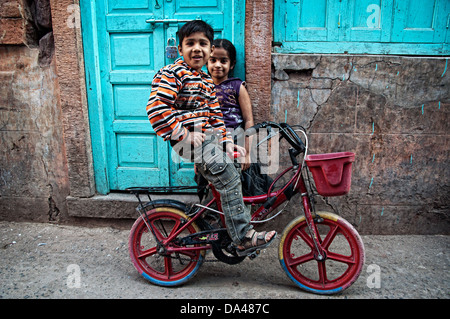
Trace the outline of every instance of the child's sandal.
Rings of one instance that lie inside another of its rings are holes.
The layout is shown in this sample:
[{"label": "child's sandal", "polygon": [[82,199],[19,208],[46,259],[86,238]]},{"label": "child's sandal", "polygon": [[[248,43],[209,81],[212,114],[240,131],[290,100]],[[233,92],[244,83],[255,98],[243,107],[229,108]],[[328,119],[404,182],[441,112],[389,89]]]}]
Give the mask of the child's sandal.
[{"label": "child's sandal", "polygon": [[[270,245],[277,236],[277,232],[273,231],[269,232],[264,231],[262,232],[257,232],[252,228],[246,235],[241,245],[238,246],[236,251],[239,256],[245,256],[257,250],[265,248]],[[271,233],[273,233],[272,237],[267,241],[267,236]]]}]

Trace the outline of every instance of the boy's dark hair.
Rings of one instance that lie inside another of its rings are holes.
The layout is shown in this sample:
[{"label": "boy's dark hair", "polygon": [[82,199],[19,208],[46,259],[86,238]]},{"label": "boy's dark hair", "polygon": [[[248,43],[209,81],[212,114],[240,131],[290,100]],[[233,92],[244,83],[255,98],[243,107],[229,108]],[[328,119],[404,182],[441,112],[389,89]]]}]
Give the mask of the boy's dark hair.
[{"label": "boy's dark hair", "polygon": [[215,39],[213,42],[214,47],[217,48],[222,48],[227,52],[230,59],[230,65],[233,66],[236,64],[236,49],[234,45],[229,40],[225,39]]},{"label": "boy's dark hair", "polygon": [[201,32],[205,34],[205,35],[209,40],[212,47],[212,45],[214,37],[214,31],[212,27],[207,23],[201,20],[192,20],[183,25],[181,28],[178,32],[179,41],[180,45],[181,45],[185,37],[197,32]]}]

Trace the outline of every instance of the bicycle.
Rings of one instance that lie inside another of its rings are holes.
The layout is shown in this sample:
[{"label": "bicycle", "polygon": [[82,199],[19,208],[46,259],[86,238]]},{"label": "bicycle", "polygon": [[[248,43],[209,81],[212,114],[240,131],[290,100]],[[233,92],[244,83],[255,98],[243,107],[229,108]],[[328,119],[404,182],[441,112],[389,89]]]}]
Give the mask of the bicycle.
[{"label": "bicycle", "polygon": [[[332,294],[341,292],[354,283],[360,275],[364,262],[365,250],[360,236],[353,226],[340,216],[329,212],[314,212],[314,195],[309,173],[312,173],[317,192],[324,196],[340,196],[349,192],[351,180],[351,167],[355,154],[348,152],[307,155],[308,142],[306,133],[285,123],[264,122],[256,125],[248,131],[248,136],[262,128],[277,129],[278,133],[268,135],[267,140],[279,134],[290,144],[289,153],[292,166],[286,169],[274,179],[266,194],[256,196],[244,197],[244,203],[259,207],[252,214],[252,223],[265,222],[276,217],[283,211],[285,206],[275,214],[275,210],[283,204],[289,202],[298,192],[301,197],[304,215],[296,217],[287,225],[282,233],[278,249],[278,257],[282,268],[290,279],[301,289],[318,294]],[[138,198],[139,205],[137,209],[140,215],[132,227],[129,236],[129,251],[132,262],[140,274],[153,284],[164,286],[177,286],[185,283],[195,275],[204,261],[207,250],[212,250],[214,257],[219,261],[231,264],[242,262],[246,257],[253,259],[261,253],[258,249],[246,256],[238,256],[235,246],[228,235],[221,207],[220,196],[213,186],[209,184],[213,197],[206,205],[198,204],[188,205],[180,201],[167,199],[151,200],[151,193],[188,190],[194,187],[135,187],[127,189]],[[274,184],[289,172],[293,173],[287,183],[276,191]],[[145,203],[140,199],[144,193],[148,196],[149,201]],[[297,157],[300,153],[304,155],[302,163],[298,164]],[[297,130],[304,134],[305,144],[298,135]],[[212,215],[213,222],[207,221]],[[270,213],[272,217],[265,219]]]}]

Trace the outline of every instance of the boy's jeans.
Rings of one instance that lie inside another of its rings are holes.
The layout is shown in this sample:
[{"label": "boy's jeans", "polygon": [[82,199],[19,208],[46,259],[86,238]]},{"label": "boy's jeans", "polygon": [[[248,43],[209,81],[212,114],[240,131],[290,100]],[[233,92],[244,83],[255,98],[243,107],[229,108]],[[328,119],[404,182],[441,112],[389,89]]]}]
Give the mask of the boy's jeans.
[{"label": "boy's jeans", "polygon": [[[190,161],[194,160],[199,172],[216,188],[220,195],[222,207],[228,232],[231,238],[236,245],[240,245],[246,234],[252,227],[250,223],[251,216],[249,211],[243,201],[242,189],[240,175],[233,162],[222,149],[221,145],[217,145],[216,138],[205,140],[201,148],[195,149],[193,156],[189,156],[186,151],[191,146],[182,145],[182,142],[175,145],[173,149],[184,158]],[[184,147],[182,153],[179,152],[180,147]]]}]

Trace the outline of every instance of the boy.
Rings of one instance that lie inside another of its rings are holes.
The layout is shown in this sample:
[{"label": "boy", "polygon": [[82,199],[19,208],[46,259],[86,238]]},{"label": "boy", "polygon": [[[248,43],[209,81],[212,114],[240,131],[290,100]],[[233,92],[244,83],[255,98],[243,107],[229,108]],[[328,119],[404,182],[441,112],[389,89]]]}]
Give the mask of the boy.
[{"label": "boy", "polygon": [[[178,49],[181,58],[177,59],[174,63],[159,70],[153,79],[150,97],[146,108],[149,119],[156,133],[166,140],[170,140],[172,146],[183,158],[195,161],[198,171],[214,186],[221,196],[222,207],[229,235],[237,247],[238,255],[243,256],[269,245],[276,236],[276,232],[256,232],[250,224],[250,214],[243,201],[241,188],[240,175],[226,153],[231,154],[236,150],[244,157],[245,149],[234,144],[231,138],[227,133],[218,102],[216,98],[214,83],[210,77],[200,69],[207,63],[213,48],[212,44],[214,35],[213,30],[208,24],[200,20],[195,20],[187,23],[178,32],[180,42]],[[219,133],[217,142],[212,132]],[[220,145],[225,143],[225,153]],[[193,153],[188,151],[191,147],[195,148]]]}]

